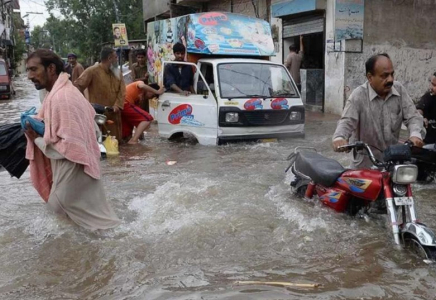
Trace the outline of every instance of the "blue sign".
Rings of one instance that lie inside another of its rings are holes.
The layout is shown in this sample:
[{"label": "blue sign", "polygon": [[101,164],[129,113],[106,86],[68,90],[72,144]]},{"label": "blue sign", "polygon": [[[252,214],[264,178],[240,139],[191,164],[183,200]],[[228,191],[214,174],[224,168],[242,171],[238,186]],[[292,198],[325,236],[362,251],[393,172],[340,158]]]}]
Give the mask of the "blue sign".
[{"label": "blue sign", "polygon": [[218,12],[208,12],[201,14],[194,14],[190,15],[190,21],[187,27],[187,51],[191,53],[223,55],[274,56],[274,44],[272,39],[270,25],[266,21],[241,15]]},{"label": "blue sign", "polygon": [[26,44],[30,44],[30,33],[28,29],[26,29],[24,33],[25,38],[25,42]]},{"label": "blue sign", "polygon": [[335,19],[335,40],[337,41],[351,39],[363,39],[364,8],[364,0],[336,0]]},{"label": "blue sign", "polygon": [[271,5],[272,17],[280,17],[293,14],[316,10],[316,0],[286,0],[275,3]]}]

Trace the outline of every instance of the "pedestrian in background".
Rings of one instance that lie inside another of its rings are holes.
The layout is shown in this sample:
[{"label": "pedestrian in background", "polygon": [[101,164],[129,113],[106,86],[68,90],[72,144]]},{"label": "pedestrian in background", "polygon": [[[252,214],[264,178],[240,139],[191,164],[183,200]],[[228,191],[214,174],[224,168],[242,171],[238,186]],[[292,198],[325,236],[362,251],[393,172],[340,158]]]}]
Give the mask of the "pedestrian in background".
[{"label": "pedestrian in background", "polygon": [[300,71],[301,65],[304,55],[304,54],[303,36],[300,36],[300,47],[299,52],[296,46],[294,45],[289,46],[289,50],[290,52],[287,57],[285,61],[285,65],[286,67],[289,71],[300,92],[301,92],[301,86]]},{"label": "pedestrian in background", "polygon": [[132,81],[142,81],[147,84],[149,75],[148,74],[146,60],[146,51],[143,49],[139,49],[135,51],[136,63],[132,64],[131,71],[132,71],[131,76],[132,74]]},{"label": "pedestrian in background", "polygon": [[92,230],[116,227],[120,222],[105,196],[104,190],[100,177],[100,151],[97,143],[94,118],[95,112],[93,108],[80,92],[73,86],[67,73],[63,73],[64,65],[60,57],[50,50],[44,49],[39,49],[29,55],[26,61],[28,76],[38,90],[45,89],[49,92],[37,116],[45,122],[45,128],[43,137],[39,136],[28,124],[26,134],[28,141],[26,152],[26,156],[30,164],[30,177],[35,188],[47,204],[54,212],[65,215],[82,227]]},{"label": "pedestrian in background", "polygon": [[124,107],[125,89],[125,84],[123,79],[122,72],[118,64],[118,58],[114,49],[106,47],[102,49],[100,56],[101,62],[94,65],[86,69],[79,78],[74,81],[74,85],[84,94],[85,89],[88,89],[89,96],[88,100],[92,103],[96,103],[105,106],[112,107],[114,111],[106,113],[108,120],[112,120],[114,124],[106,124],[107,131],[110,131],[110,135],[115,136],[117,140],[121,143],[122,139],[122,130],[121,111]]},{"label": "pedestrian in background", "polygon": [[128,144],[137,144],[144,131],[148,129],[154,118],[147,112],[142,109],[138,106],[140,99],[147,101],[157,95],[161,95],[164,91],[164,88],[160,88],[156,83],[148,85],[141,81],[137,81],[126,86],[126,94],[124,106],[122,113],[123,138],[127,138],[132,135],[133,128],[135,127],[135,134],[129,139]]},{"label": "pedestrian in background", "polygon": [[69,53],[67,57],[68,59],[68,63],[70,67],[67,72],[68,72],[70,76],[70,79],[73,83],[77,78],[81,77],[80,76],[84,71],[84,67],[78,62],[77,61],[77,55],[73,53]]},{"label": "pedestrian in background", "polygon": [[436,72],[431,76],[429,90],[423,95],[417,104],[417,108],[420,113],[424,118],[424,125],[427,131],[424,141],[427,144],[436,144]]}]

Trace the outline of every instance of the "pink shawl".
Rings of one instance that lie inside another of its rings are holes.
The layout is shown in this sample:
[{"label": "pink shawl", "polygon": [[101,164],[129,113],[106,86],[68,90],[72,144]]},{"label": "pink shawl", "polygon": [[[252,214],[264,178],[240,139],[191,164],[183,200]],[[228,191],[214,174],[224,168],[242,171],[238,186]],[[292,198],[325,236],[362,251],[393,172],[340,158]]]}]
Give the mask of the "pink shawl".
[{"label": "pink shawl", "polygon": [[[45,121],[45,127],[44,140],[47,145],[51,145],[68,160],[78,164],[84,165],[84,172],[91,177],[95,179],[100,179],[100,151],[97,142],[94,124],[94,120],[95,112],[93,108],[76,87],[75,88],[69,79],[69,75],[65,73],[61,73],[50,92],[46,95],[41,109],[37,116]],[[52,183],[52,174],[50,161],[34,143],[28,140],[26,157],[30,162],[30,172],[31,180],[35,188],[43,199],[47,202],[50,194]]]}]

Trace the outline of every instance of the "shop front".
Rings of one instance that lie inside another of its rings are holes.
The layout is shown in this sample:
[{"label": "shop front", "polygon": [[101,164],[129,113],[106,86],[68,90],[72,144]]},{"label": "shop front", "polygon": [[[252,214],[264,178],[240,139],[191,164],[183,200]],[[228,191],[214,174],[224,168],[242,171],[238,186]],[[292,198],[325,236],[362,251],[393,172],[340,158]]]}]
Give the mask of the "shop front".
[{"label": "shop front", "polygon": [[280,19],[281,29],[281,59],[284,64],[289,53],[289,47],[294,45],[297,49],[301,49],[300,40],[300,36],[303,36],[304,53],[300,71],[302,99],[308,109],[319,111],[323,111],[324,107],[324,87],[325,65],[324,61],[325,53],[325,1],[309,0],[290,0],[286,1],[276,1],[272,3],[271,9],[272,17]]}]

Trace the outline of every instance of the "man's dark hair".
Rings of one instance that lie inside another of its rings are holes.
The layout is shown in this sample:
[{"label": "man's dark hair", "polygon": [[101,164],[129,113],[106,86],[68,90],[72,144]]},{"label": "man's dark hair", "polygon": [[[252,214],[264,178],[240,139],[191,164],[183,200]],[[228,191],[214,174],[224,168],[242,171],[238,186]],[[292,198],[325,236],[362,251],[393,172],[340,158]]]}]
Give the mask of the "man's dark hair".
[{"label": "man's dark hair", "polygon": [[150,87],[156,90],[159,90],[160,88],[160,86],[156,83],[153,83],[149,84]]},{"label": "man's dark hair", "polygon": [[113,48],[108,47],[104,47],[101,51],[100,55],[100,59],[101,61],[105,61],[108,60],[109,56],[116,50],[111,49]]},{"label": "man's dark hair", "polygon": [[297,48],[295,45],[290,45],[289,47],[289,51],[297,52],[298,49]]},{"label": "man's dark hair", "polygon": [[432,74],[434,75],[432,76],[435,76],[436,78],[436,72]]},{"label": "man's dark hair", "polygon": [[119,30],[121,28],[117,27],[114,27],[113,30],[114,32],[117,28]]},{"label": "man's dark hair", "polygon": [[135,56],[141,55],[146,56],[146,51],[143,49],[139,49],[135,51]]},{"label": "man's dark hair", "polygon": [[185,53],[186,49],[184,45],[182,43],[178,42],[175,45],[174,43],[173,49],[173,53]]},{"label": "man's dark hair", "polygon": [[374,68],[378,58],[382,57],[382,56],[387,58],[390,59],[389,55],[386,53],[380,53],[372,56],[367,60],[365,64],[366,72],[365,74],[371,73],[370,74],[374,75]]},{"label": "man's dark hair", "polygon": [[48,49],[37,49],[29,55],[26,61],[27,62],[31,59],[36,57],[40,57],[41,63],[45,68],[46,69],[52,64],[54,64],[56,68],[56,74],[58,75],[62,72],[64,71],[64,63],[60,57],[52,51]]}]

